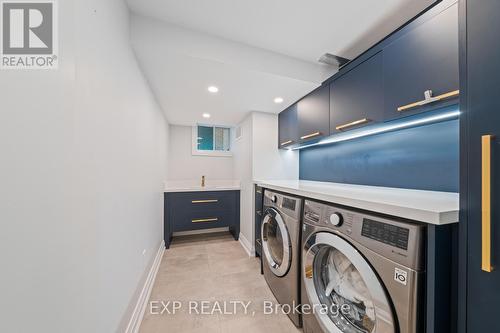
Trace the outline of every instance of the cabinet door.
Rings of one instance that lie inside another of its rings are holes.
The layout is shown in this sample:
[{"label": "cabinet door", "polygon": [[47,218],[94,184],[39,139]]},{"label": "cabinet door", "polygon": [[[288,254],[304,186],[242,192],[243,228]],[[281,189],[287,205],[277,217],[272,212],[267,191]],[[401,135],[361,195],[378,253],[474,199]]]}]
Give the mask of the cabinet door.
[{"label": "cabinet door", "polygon": [[329,117],[330,109],[329,86],[324,86],[319,88],[299,101],[297,104],[298,120],[298,136],[301,143],[316,140],[324,136],[329,136]]},{"label": "cabinet door", "polygon": [[279,138],[278,147],[283,148],[298,143],[297,132],[297,104],[295,104],[280,113],[278,117],[279,129]]},{"label": "cabinet door", "polygon": [[466,218],[461,220],[462,232],[468,236],[460,238],[468,244],[464,247],[468,253],[462,257],[462,281],[466,281],[466,292],[461,288],[460,305],[466,303],[466,316],[460,312],[459,332],[500,332],[499,308],[500,300],[500,100],[500,46],[498,36],[500,29],[500,1],[472,1],[467,1],[466,60],[462,64],[466,70],[466,82],[462,85],[465,98],[461,104],[462,116],[461,123],[463,131],[461,133],[462,158],[461,171],[462,182],[460,187],[461,211]]},{"label": "cabinet door", "polygon": [[383,121],[384,117],[384,98],[383,94],[382,59],[382,51],[375,55],[334,81],[330,86],[330,130],[331,134],[337,133],[376,122]]},{"label": "cabinet door", "polygon": [[[424,92],[431,89],[434,96],[443,95],[459,90],[458,53],[458,5],[454,4],[398,39],[384,49],[383,63],[384,73],[384,91],[386,115],[386,119],[393,119],[431,110],[458,102],[456,96],[421,106],[408,107],[413,103],[424,100]],[[398,111],[398,108],[408,106],[407,109]]]}]

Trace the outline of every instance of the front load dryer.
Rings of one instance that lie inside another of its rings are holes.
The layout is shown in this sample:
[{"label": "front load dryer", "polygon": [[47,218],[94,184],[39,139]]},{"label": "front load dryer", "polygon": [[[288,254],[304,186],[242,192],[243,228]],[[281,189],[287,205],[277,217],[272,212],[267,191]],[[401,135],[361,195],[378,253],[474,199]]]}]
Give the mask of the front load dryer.
[{"label": "front load dryer", "polygon": [[[262,254],[264,276],[266,281],[277,300],[280,305],[288,305],[289,309],[293,309],[300,304],[300,281],[299,277],[300,269],[300,242],[302,199],[292,196],[278,193],[273,191],[265,190],[264,195],[264,213],[261,226]],[[296,311],[287,311],[288,316],[296,326],[301,327],[301,319],[300,314]]]},{"label": "front load dryer", "polygon": [[424,245],[425,226],[401,219],[384,217],[348,208],[306,200],[304,204],[302,239],[302,313],[304,333],[418,333],[424,331],[421,307],[424,299],[422,295],[425,274]]}]

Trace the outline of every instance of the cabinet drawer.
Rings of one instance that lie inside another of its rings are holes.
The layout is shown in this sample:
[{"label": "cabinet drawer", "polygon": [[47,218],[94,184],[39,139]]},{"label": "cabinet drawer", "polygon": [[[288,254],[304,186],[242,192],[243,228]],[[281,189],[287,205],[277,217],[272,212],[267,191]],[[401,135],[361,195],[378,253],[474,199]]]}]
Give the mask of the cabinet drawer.
[{"label": "cabinet drawer", "polygon": [[218,211],[231,209],[235,203],[235,196],[233,192],[223,191],[212,191],[210,192],[194,192],[178,193],[172,194],[172,209],[177,210],[182,210],[195,212],[208,211]]},{"label": "cabinet drawer", "polygon": [[229,212],[216,212],[212,213],[208,212],[202,212],[198,213],[194,212],[183,212],[179,214],[175,214],[172,221],[173,227],[173,231],[183,231],[205,229],[211,228],[226,227],[231,225],[232,221],[232,216],[235,215],[228,211]]}]

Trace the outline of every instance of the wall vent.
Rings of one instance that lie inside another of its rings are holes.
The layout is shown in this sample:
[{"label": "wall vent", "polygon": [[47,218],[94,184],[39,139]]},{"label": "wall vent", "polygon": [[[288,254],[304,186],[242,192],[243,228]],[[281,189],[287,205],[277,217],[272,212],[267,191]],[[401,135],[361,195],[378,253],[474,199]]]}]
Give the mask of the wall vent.
[{"label": "wall vent", "polygon": [[242,135],[242,130],[241,126],[237,126],[235,130],[235,140],[237,140],[241,139]]},{"label": "wall vent", "polygon": [[318,60],[318,62],[326,64],[332,66],[338,67],[339,69],[348,63],[350,60],[339,56],[328,53],[324,53]]}]

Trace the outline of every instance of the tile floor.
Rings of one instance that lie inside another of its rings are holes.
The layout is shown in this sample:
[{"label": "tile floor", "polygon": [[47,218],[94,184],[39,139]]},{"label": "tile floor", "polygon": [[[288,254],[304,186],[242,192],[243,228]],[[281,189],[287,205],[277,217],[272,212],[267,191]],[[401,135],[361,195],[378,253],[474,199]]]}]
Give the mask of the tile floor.
[{"label": "tile floor", "polygon": [[[170,249],[165,251],[140,330],[141,333],[163,333],[167,332],[186,333],[219,333],[302,332],[296,328],[286,315],[282,313],[268,315],[264,313],[264,302],[277,302],[260,272],[260,260],[248,256],[239,243],[226,233],[218,233],[192,236],[175,237]],[[251,302],[246,313],[239,302],[235,309],[230,301]],[[204,312],[214,312],[214,314],[203,314],[201,304],[197,301],[207,301],[208,306]],[[168,301],[177,301],[182,307],[173,314],[173,303],[167,304]],[[228,313],[220,313],[216,305],[223,306],[226,301]],[[168,306],[164,309],[162,302]],[[199,313],[195,312],[196,305]],[[192,309],[190,314],[190,300]]]}]

